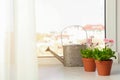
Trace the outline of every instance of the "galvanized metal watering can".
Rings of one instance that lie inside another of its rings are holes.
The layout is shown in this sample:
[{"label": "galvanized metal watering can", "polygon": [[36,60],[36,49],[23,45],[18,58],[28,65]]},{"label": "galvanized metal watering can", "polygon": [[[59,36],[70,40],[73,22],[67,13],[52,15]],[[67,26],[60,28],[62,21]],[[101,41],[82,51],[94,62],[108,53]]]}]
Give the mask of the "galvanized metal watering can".
[{"label": "galvanized metal watering can", "polygon": [[[63,63],[64,66],[72,67],[79,66],[83,66],[80,53],[80,49],[87,48],[85,47],[87,46],[82,44],[85,43],[87,39],[87,33],[85,29],[84,31],[84,28],[78,25],[70,25],[72,26],[68,26],[64,28],[61,32],[61,42],[63,49],[63,55],[62,57],[60,56],[55,52],[51,49],[50,48],[49,46],[46,50],[47,51],[48,51],[52,53],[59,61]],[[70,36],[69,37],[67,40],[62,37],[66,34]]]}]

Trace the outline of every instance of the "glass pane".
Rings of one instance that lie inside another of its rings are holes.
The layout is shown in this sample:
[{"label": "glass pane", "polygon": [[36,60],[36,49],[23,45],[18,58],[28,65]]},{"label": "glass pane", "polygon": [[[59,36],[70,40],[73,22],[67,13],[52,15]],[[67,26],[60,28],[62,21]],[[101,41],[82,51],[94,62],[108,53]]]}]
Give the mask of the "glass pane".
[{"label": "glass pane", "polygon": [[[66,29],[68,33],[65,33],[64,31],[63,36],[64,40],[71,42],[70,40],[71,38],[70,37],[72,33],[73,35],[74,33],[74,38],[72,38],[72,39],[75,44],[78,43],[76,44],[82,43],[78,41],[76,42],[73,39],[79,39],[75,37],[84,37],[82,36],[84,35],[80,36],[79,29],[78,31],[74,31],[77,29],[70,27],[69,27],[68,31],[66,28],[69,26],[73,26],[77,25],[83,27],[87,30],[87,35],[89,39],[90,36],[94,36],[96,39],[97,40],[101,40],[103,39],[105,34],[104,33],[104,0],[36,0],[36,5],[35,3],[36,9],[36,28],[37,46],[37,50],[38,56],[53,56],[50,52],[46,52],[46,50],[48,47],[54,51],[56,53],[61,56],[63,55],[62,47],[63,45],[61,41],[61,32]],[[71,33],[70,35],[70,31]]]}]

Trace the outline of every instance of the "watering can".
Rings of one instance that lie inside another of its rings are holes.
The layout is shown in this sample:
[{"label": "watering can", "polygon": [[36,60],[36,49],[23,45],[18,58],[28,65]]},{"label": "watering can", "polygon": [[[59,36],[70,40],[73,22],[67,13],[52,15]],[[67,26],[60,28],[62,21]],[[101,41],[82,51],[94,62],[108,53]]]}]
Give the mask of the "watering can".
[{"label": "watering can", "polygon": [[[63,57],[60,56],[55,52],[51,49],[50,48],[49,46],[46,50],[47,51],[48,51],[52,53],[61,63],[63,63],[64,66],[69,67],[74,67],[81,66],[82,68],[83,65],[80,53],[80,49],[85,49],[86,47],[87,46],[80,43],[76,44],[77,43],[71,43],[73,42],[68,40],[68,42],[71,42],[69,44],[67,43],[68,44],[64,43],[62,35],[64,30],[69,28],[73,28],[71,29],[75,28],[82,29],[82,27],[78,25],[76,25],[72,26],[74,25],[66,27],[61,31],[61,41],[63,49]],[[83,33],[81,34],[76,34],[79,35],[86,36],[81,38],[86,38],[87,33],[86,32],[83,28],[84,35]]]}]

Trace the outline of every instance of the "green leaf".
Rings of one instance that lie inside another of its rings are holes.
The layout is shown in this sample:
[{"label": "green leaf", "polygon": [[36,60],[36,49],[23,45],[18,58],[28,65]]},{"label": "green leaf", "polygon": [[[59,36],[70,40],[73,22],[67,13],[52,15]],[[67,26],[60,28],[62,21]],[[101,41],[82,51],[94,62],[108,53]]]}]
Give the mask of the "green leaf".
[{"label": "green leaf", "polygon": [[112,58],[113,56],[116,60],[115,52],[114,50],[113,52],[111,48],[104,47],[106,48],[101,49],[101,50],[97,48],[96,47],[93,51],[94,56],[93,54],[94,58],[94,59],[103,61],[104,60],[108,60]]}]

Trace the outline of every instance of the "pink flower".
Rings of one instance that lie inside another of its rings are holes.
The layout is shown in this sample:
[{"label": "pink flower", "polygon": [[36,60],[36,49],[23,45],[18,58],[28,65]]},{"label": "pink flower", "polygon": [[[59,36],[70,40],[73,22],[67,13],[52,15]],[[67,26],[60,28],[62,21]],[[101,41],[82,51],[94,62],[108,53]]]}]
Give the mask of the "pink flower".
[{"label": "pink flower", "polygon": [[90,44],[92,43],[92,39],[87,39],[87,43]]},{"label": "pink flower", "polygon": [[[92,50],[93,48],[103,48],[103,46],[106,47],[110,48],[113,44],[115,42],[112,39],[104,39],[103,41],[104,41],[104,44],[102,44],[98,42],[93,42],[94,36],[90,36],[87,40],[87,42],[85,43],[87,45],[87,47],[91,48]],[[101,47],[102,46],[102,47]]]},{"label": "pink flower", "polygon": [[111,47],[113,45],[114,41],[111,39],[104,39],[105,45],[107,47]]},{"label": "pink flower", "polygon": [[104,39],[104,42],[107,43],[109,42],[109,39]]},{"label": "pink flower", "polygon": [[114,42],[111,38],[109,41],[110,43],[114,43]]}]

